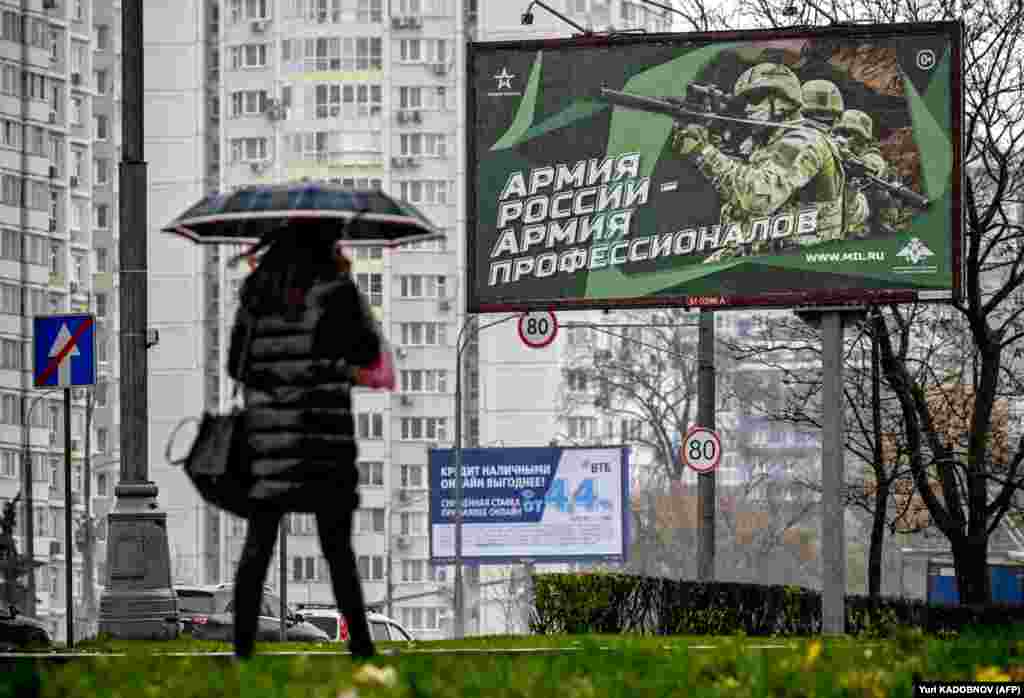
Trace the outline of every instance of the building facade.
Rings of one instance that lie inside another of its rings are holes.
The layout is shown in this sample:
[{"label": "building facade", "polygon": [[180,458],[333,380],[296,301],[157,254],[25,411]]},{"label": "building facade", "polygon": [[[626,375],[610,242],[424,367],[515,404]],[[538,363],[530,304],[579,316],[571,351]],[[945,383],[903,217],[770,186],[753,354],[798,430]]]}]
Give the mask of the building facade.
[{"label": "building facade", "polygon": [[[87,632],[92,614],[84,605],[90,598],[85,585],[93,586],[92,602],[96,601],[102,552],[93,556],[93,574],[84,574],[84,531],[91,530],[102,546],[107,497],[112,494],[118,448],[117,277],[117,166],[120,138],[120,10],[112,3],[83,0],[36,0],[22,3],[2,3],[0,110],[0,177],[2,181],[0,271],[2,302],[0,309],[2,415],[0,419],[0,505],[22,494],[22,476],[26,463],[31,463],[35,561],[42,564],[36,572],[36,612],[57,639],[64,640],[67,554],[64,461],[65,438],[69,439],[72,457],[71,515],[76,540],[70,541],[74,605],[79,627]],[[32,324],[33,316],[87,311],[96,314],[97,385],[72,391],[71,433],[65,435],[62,392],[33,389]],[[24,504],[19,507],[16,532],[18,549],[25,553]],[[85,525],[87,478],[92,497],[90,512],[99,526]]]}]

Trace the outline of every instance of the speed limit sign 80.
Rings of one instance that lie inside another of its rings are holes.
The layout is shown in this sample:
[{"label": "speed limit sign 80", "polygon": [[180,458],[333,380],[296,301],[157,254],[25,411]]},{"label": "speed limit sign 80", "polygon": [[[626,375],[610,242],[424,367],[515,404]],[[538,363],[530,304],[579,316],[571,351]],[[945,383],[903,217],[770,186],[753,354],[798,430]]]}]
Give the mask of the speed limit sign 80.
[{"label": "speed limit sign 80", "polygon": [[544,348],[553,342],[557,334],[558,328],[557,319],[553,311],[541,311],[539,312],[528,312],[520,316],[518,323],[518,332],[523,343],[532,348]]},{"label": "speed limit sign 80", "polygon": [[711,472],[717,468],[720,462],[722,453],[721,440],[715,431],[702,427],[694,427],[687,434],[680,447],[682,461],[693,470],[699,473],[706,473]]}]

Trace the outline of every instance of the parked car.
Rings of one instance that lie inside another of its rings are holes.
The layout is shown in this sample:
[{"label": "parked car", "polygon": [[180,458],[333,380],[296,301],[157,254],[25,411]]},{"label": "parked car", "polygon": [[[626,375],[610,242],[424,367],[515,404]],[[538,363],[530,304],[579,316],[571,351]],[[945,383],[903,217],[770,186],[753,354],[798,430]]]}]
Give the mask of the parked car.
[{"label": "parked car", "polygon": [[[179,616],[183,632],[188,632],[196,639],[233,641],[233,584],[222,584],[214,586],[176,586],[175,590],[178,596]],[[280,641],[280,598],[265,587],[262,599],[256,641]],[[304,620],[302,616],[289,610],[286,620],[286,641],[305,642],[328,642],[330,637],[314,625]]]},{"label": "parked car", "polygon": [[[342,642],[348,642],[348,628],[344,617],[336,605],[323,603],[300,603],[296,604],[297,609],[305,620],[315,625],[326,633],[331,641]],[[373,641],[414,641],[413,635],[396,621],[379,613],[368,612],[367,616]]]},{"label": "parked car", "polygon": [[43,623],[22,613],[14,604],[9,604],[6,609],[0,611],[0,648],[6,651],[35,646],[48,646],[53,642],[49,632]]}]

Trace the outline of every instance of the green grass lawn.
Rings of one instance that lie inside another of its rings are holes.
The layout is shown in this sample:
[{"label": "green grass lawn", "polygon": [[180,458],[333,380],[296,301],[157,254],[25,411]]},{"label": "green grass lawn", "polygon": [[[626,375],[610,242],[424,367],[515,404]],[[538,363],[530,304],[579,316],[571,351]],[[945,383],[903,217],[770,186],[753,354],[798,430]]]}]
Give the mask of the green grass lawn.
[{"label": "green grass lawn", "polygon": [[[84,652],[124,652],[130,656],[81,658],[66,662],[24,660],[10,670],[0,669],[0,698],[25,695],[25,683],[36,670],[42,695],[48,698],[95,697],[135,698],[221,696],[348,698],[356,686],[359,698],[379,696],[449,698],[481,696],[548,698],[590,698],[655,696],[862,696],[869,698],[912,695],[912,680],[1024,680],[1024,628],[1012,633],[975,634],[952,640],[931,639],[909,633],[881,641],[749,638],[590,636],[474,638],[458,642],[380,643],[380,649],[513,649],[527,647],[565,648],[574,651],[544,655],[422,654],[406,652],[373,660],[370,672],[343,656],[258,656],[240,667],[221,657],[158,657],[153,652],[201,650],[228,651],[227,643],[199,643],[185,638],[168,642],[94,641],[77,648]],[[257,652],[304,649],[296,643],[265,643],[257,646]],[[394,684],[388,686],[386,674],[374,681],[373,671],[393,666]],[[342,649],[339,645],[318,645],[310,649]]]}]

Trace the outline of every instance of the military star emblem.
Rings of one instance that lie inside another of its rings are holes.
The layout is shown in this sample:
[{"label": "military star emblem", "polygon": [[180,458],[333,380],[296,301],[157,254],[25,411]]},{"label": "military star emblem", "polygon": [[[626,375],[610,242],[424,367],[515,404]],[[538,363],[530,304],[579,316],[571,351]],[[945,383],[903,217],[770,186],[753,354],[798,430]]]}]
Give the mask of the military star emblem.
[{"label": "military star emblem", "polygon": [[498,82],[497,89],[502,89],[506,88],[511,89],[511,81],[516,75],[508,73],[507,67],[503,67],[502,72],[493,76]]}]

